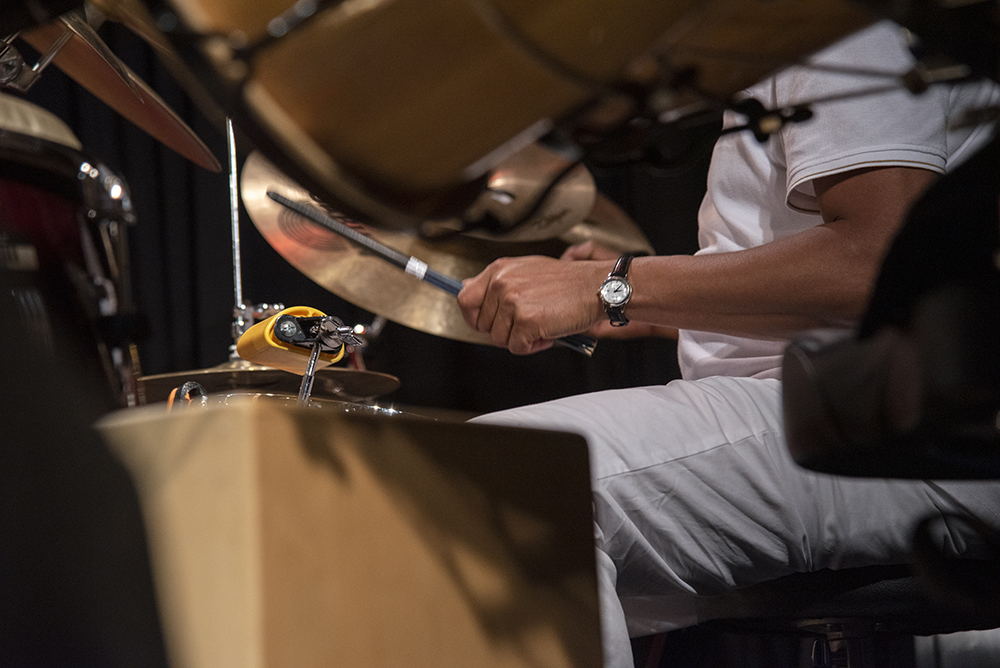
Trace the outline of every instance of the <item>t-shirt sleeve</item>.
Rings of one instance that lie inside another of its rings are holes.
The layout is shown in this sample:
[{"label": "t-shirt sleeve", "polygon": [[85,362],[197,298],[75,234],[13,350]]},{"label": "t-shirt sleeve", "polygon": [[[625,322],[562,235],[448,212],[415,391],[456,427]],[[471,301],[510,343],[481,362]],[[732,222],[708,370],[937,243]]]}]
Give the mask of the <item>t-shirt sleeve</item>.
[{"label": "t-shirt sleeve", "polygon": [[[809,76],[809,66],[794,67],[775,76],[772,87],[773,103],[780,107],[809,102],[815,116],[807,122],[786,126],[780,134],[787,169],[786,202],[794,209],[810,212],[818,211],[812,182],[815,178],[867,167],[903,166],[921,168],[943,173],[947,163],[948,90],[938,86],[918,95],[905,91],[894,78],[912,68],[914,59],[905,45],[903,32],[894,23],[882,22],[858,33],[813,58],[812,65],[828,71],[830,76]],[[860,70],[857,63],[865,63]]]}]

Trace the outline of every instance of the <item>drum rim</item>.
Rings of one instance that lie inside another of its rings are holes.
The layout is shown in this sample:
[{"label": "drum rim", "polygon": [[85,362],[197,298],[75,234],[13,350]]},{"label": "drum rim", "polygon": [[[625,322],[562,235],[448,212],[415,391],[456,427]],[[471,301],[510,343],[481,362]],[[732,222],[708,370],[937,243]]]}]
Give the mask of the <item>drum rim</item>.
[{"label": "drum rim", "polygon": [[[60,195],[95,212],[97,219],[109,219],[131,224],[135,222],[130,193],[126,182],[101,161],[79,149],[43,138],[8,130],[0,130],[0,177],[30,185]],[[115,185],[120,188],[120,196],[110,195],[109,188]]]}]

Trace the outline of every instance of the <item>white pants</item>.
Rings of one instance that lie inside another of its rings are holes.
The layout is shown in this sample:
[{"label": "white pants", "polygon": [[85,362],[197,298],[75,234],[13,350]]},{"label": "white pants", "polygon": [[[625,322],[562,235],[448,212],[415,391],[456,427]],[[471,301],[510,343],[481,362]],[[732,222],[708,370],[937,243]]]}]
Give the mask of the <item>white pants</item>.
[{"label": "white pants", "polygon": [[[720,593],[796,572],[906,561],[915,523],[935,513],[968,511],[1000,526],[1000,485],[994,483],[899,481],[855,479],[818,474],[796,467],[785,448],[781,416],[781,381],[744,378],[715,377],[692,381],[675,381],[667,385],[592,393],[482,416],[476,420],[500,425],[553,429],[582,434],[589,442],[594,483],[597,559],[606,668],[633,668],[629,638],[694,625],[696,596]],[[968,547],[957,529],[946,529],[940,542],[949,554],[964,555]]]}]

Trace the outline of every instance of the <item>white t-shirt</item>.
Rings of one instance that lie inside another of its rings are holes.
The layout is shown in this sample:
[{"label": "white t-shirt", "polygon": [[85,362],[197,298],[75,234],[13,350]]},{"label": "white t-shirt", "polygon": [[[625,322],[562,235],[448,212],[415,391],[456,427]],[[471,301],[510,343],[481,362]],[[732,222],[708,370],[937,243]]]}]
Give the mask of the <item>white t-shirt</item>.
[{"label": "white t-shirt", "polygon": [[[898,89],[809,105],[815,116],[807,122],[789,125],[762,145],[748,131],[724,135],[716,144],[708,177],[708,191],[699,210],[699,254],[732,252],[764,244],[821,224],[812,179],[865,167],[890,166],[918,167],[941,173],[953,168],[990,140],[991,130],[985,126],[956,127],[966,110],[998,103],[998,87],[990,82],[956,85],[936,85],[920,96]],[[849,37],[809,59],[824,70],[796,65],[745,91],[771,109],[892,85],[889,79],[863,75],[856,70],[902,74],[910,69],[915,62],[905,45],[903,31],[891,22],[881,22]],[[779,378],[782,356],[787,341],[751,339],[683,329],[680,334],[679,360],[684,379],[721,375]],[[727,111],[725,127],[741,124],[746,119]]]}]

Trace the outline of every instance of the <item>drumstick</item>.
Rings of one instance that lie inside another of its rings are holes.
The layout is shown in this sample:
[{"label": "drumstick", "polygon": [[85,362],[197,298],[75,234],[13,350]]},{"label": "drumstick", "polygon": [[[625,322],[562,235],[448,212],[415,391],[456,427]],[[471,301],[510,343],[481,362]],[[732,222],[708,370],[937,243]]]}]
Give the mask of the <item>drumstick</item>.
[{"label": "drumstick", "polygon": [[[409,274],[455,296],[459,294],[463,286],[461,281],[433,270],[425,263],[417,258],[405,254],[374,240],[330,216],[325,215],[310,204],[294,201],[270,189],[267,192],[268,197],[294,212],[366,249],[382,259],[402,269]],[[554,343],[588,356],[592,355],[597,343],[596,339],[583,335],[577,334],[555,339]]]}]

